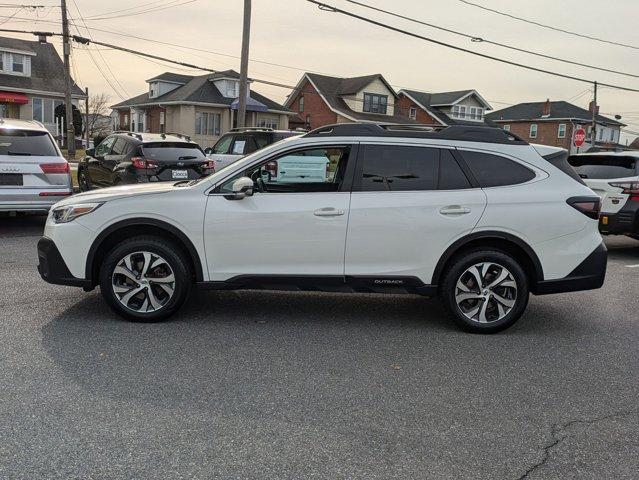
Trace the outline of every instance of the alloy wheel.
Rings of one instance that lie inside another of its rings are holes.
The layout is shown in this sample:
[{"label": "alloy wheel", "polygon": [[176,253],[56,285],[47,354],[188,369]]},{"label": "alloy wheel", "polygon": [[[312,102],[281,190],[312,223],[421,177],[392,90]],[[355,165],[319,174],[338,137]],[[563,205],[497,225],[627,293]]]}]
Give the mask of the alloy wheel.
[{"label": "alloy wheel", "polygon": [[146,251],[138,251],[126,255],[117,263],[112,275],[112,287],[118,301],[128,309],[142,313],[154,312],[164,307],[172,298],[175,290],[176,282],[174,273],[167,261],[158,254]]},{"label": "alloy wheel", "polygon": [[503,266],[493,262],[481,262],[473,265],[465,270],[459,277],[455,287],[455,301],[462,314],[467,318],[478,323],[491,323],[501,320],[508,315],[515,305],[518,291],[516,282],[511,272]]}]

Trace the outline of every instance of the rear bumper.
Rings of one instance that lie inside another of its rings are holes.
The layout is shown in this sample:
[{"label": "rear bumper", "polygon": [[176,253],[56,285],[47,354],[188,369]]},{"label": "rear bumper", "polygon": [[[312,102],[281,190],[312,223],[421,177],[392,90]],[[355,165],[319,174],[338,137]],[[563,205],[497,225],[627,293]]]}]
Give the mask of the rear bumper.
[{"label": "rear bumper", "polygon": [[599,229],[602,234],[639,234],[639,202],[635,201],[628,201],[620,211],[610,214],[603,212],[601,213],[599,221]]},{"label": "rear bumper", "polygon": [[37,244],[38,257],[39,261],[38,266],[38,271],[43,279],[48,283],[89,288],[91,287],[91,282],[87,280],[74,277],[69,270],[53,240],[46,237],[42,237]]},{"label": "rear bumper", "polygon": [[600,288],[604,284],[607,262],[607,249],[603,241],[593,252],[566,277],[558,279],[539,281],[531,291],[537,295],[588,290]]},{"label": "rear bumper", "polygon": [[[14,191],[0,190],[0,212],[15,211],[35,211],[44,212],[49,211],[52,206],[59,201],[73,194],[72,189],[56,189],[50,188],[50,189]],[[50,195],[45,195],[40,193],[49,193]]]}]

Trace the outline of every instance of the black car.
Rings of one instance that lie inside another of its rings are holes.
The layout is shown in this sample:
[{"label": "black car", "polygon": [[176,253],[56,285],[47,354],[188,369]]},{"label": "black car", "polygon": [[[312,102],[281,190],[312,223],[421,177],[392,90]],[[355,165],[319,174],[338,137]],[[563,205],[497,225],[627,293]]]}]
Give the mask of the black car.
[{"label": "black car", "polygon": [[212,173],[214,169],[214,163],[207,158],[198,144],[191,141],[189,137],[179,134],[160,134],[125,132],[116,132],[106,138],[94,149],[87,150],[86,156],[78,165],[78,183],[81,191],[86,191],[92,188],[98,188],[124,184],[197,179]]}]

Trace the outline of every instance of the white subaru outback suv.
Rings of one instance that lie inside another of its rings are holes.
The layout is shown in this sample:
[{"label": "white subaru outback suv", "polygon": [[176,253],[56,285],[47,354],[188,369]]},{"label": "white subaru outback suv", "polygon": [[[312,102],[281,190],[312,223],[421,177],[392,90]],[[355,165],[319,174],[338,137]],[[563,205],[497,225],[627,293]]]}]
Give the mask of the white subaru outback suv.
[{"label": "white subaru outback suv", "polygon": [[[604,282],[607,254],[597,227],[600,199],[590,189],[541,156],[533,146],[503,130],[487,127],[452,126],[441,129],[369,124],[332,125],[266,147],[201,180],[116,187],[79,194],[54,205],[38,248],[40,275],[48,282],[82,287],[88,291],[99,285],[106,301],[118,314],[135,321],[157,321],[170,316],[183,304],[193,284],[212,289],[275,288],[439,295],[459,326],[474,332],[496,332],[513,324],[524,312],[530,293],[542,294],[599,288]],[[325,178],[297,183],[271,181],[266,167],[291,157],[322,154],[333,167]]]}]

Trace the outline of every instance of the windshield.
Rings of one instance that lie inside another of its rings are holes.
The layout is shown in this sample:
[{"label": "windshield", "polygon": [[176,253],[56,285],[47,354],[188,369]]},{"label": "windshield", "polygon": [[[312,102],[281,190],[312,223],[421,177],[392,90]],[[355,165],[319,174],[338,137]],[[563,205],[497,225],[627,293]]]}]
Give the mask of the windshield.
[{"label": "windshield", "polygon": [[17,156],[58,156],[57,151],[48,133],[43,131],[23,130],[10,129],[0,128],[0,155]]},{"label": "windshield", "polygon": [[204,160],[205,156],[198,144],[178,142],[158,142],[156,143],[150,143],[142,145],[143,154],[147,158],[157,161],[163,162],[181,160]]},{"label": "windshield", "polygon": [[632,177],[638,175],[637,164],[637,157],[622,156],[614,155],[575,155],[568,158],[568,161],[580,177],[586,179],[610,179]]}]

